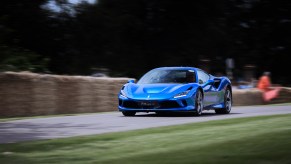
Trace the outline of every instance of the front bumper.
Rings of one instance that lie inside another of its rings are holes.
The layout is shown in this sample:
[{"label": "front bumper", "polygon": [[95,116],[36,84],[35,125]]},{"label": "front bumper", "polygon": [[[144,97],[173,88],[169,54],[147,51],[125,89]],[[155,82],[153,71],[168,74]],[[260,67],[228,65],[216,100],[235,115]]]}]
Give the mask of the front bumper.
[{"label": "front bumper", "polygon": [[157,100],[148,100],[132,99],[121,97],[119,97],[119,103],[118,107],[119,111],[126,111],[145,112],[149,112],[168,111],[195,111],[195,101],[193,97],[178,98]]}]

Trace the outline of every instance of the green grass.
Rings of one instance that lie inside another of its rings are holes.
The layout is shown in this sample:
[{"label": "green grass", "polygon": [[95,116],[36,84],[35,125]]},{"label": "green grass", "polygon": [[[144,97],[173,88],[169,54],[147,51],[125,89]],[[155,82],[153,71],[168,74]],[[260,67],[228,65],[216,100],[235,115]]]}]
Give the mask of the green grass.
[{"label": "green grass", "polygon": [[19,163],[23,164],[42,163],[64,163],[73,164],[78,163],[83,164],[90,163],[116,163],[120,164],[125,163],[189,163],[221,163],[225,164],[242,163],[270,164],[274,163],[287,164],[291,164],[291,114],[286,115],[266,116],[224,120],[165,127],[106,134],[72,138],[10,144],[4,144],[0,145],[0,163],[3,164]]}]

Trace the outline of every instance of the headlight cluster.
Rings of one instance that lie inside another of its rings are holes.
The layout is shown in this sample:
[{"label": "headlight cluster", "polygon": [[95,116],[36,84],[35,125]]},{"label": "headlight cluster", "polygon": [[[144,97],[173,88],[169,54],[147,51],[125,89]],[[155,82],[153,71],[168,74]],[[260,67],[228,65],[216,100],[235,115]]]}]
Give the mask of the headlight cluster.
[{"label": "headlight cluster", "polygon": [[190,91],[191,90],[186,90],[188,91],[185,91],[175,95],[174,98],[177,98],[186,96]]},{"label": "headlight cluster", "polygon": [[120,93],[121,96],[127,98],[126,94],[125,94],[124,90],[121,90]]}]

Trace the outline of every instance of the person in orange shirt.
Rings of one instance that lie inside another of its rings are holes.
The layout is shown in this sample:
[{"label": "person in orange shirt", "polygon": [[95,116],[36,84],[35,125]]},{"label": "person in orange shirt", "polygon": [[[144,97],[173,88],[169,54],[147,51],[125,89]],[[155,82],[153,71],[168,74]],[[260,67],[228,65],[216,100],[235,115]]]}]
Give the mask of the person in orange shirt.
[{"label": "person in orange shirt", "polygon": [[279,87],[270,87],[272,86],[270,76],[270,72],[264,72],[263,76],[261,76],[258,82],[257,88],[261,90],[262,92],[263,90],[263,100],[266,102],[271,100],[279,96],[279,92],[281,88]]},{"label": "person in orange shirt", "polygon": [[269,91],[271,86],[270,73],[271,72],[265,72],[264,71],[263,76],[261,76],[258,82],[257,88],[263,91]]}]

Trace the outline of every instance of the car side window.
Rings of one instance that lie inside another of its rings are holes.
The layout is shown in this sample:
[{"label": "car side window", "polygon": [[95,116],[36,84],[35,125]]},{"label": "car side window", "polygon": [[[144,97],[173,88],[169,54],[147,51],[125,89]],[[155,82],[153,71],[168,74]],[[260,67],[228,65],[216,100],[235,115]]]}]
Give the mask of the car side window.
[{"label": "car side window", "polygon": [[188,70],[186,73],[186,81],[184,82],[188,83],[192,83],[196,82],[196,76],[194,71],[192,70]]},{"label": "car side window", "polygon": [[198,83],[201,84],[206,83],[210,78],[209,74],[208,74],[201,70],[199,70],[197,71],[198,75]]}]

